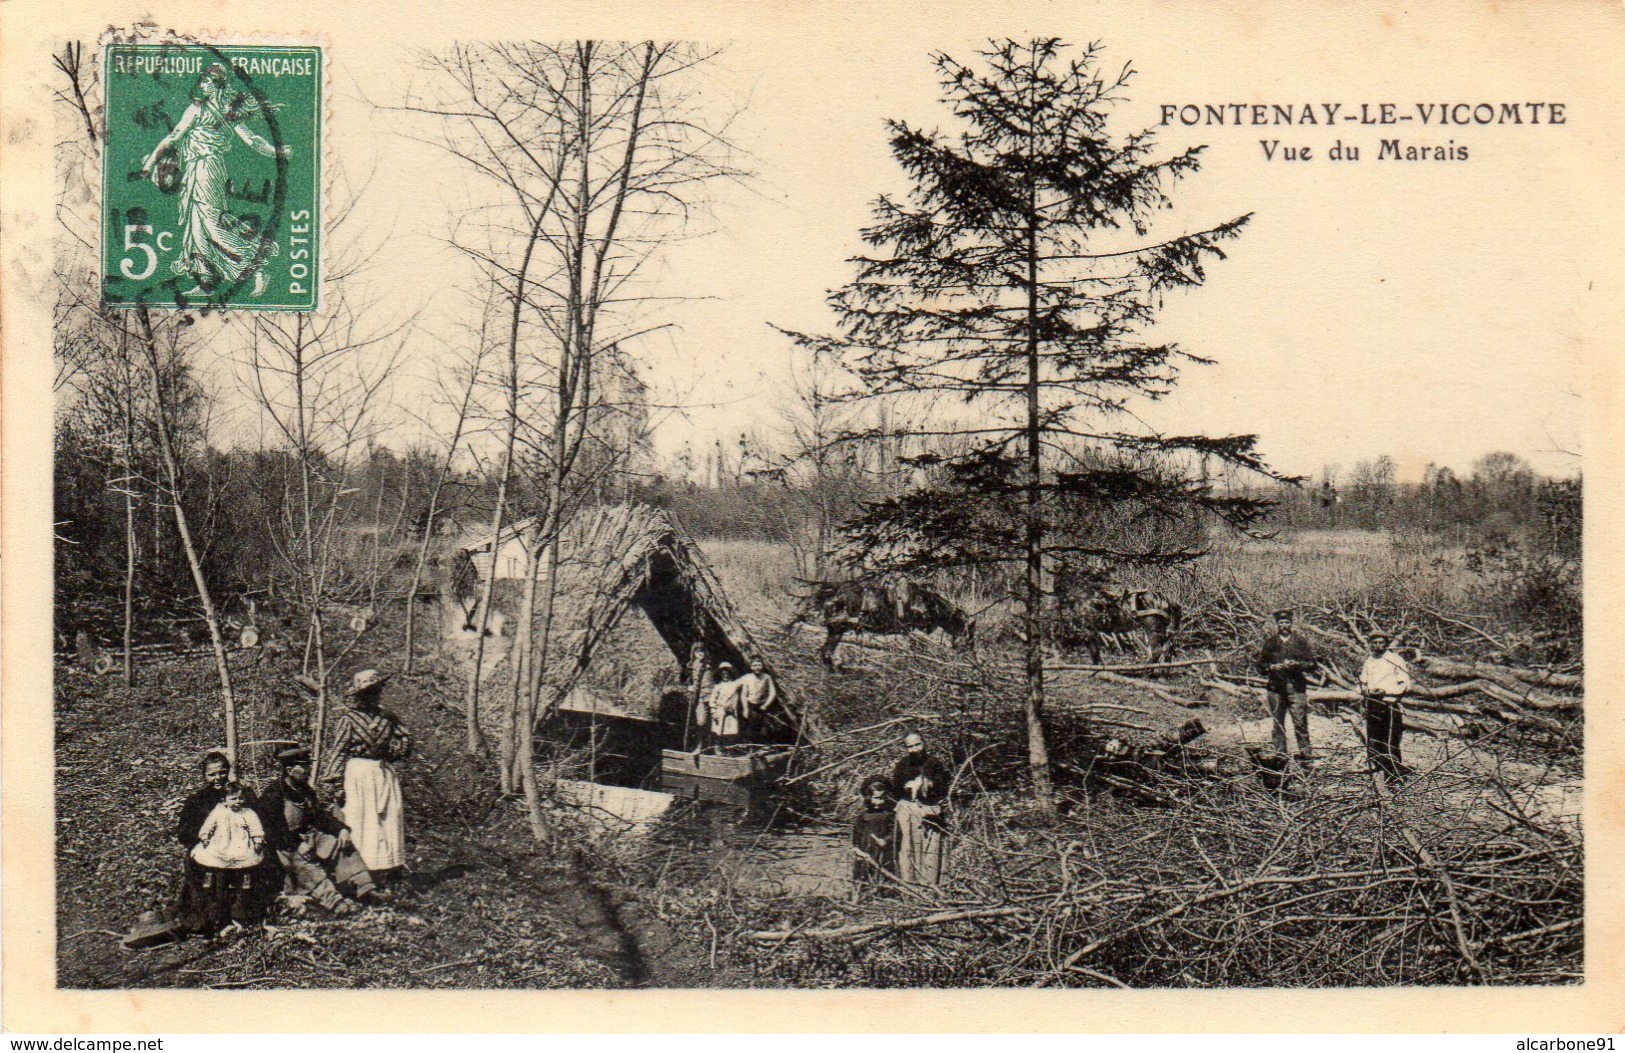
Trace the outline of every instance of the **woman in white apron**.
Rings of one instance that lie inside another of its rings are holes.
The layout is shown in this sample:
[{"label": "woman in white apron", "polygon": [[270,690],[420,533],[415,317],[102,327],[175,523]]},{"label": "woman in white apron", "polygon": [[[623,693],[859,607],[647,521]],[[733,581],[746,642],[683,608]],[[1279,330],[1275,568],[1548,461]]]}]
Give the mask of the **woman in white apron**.
[{"label": "woman in white apron", "polygon": [[402,866],[405,862],[403,802],[399,777],[392,765],[410,755],[411,741],[396,715],[378,705],[382,688],[389,678],[371,669],[356,673],[348,693],[349,705],[337,715],[331,745],[324,761],[327,779],[343,779],[345,821],[358,854],[376,879]]}]

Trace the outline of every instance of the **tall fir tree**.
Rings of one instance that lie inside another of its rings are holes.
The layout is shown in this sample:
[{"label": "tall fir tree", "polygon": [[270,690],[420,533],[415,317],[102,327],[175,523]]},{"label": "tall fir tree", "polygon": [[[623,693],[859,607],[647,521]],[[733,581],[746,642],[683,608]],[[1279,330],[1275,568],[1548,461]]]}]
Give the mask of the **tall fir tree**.
[{"label": "tall fir tree", "polygon": [[1209,457],[1272,476],[1248,436],[1163,435],[1137,425],[1131,401],[1162,398],[1174,389],[1181,365],[1208,361],[1144,335],[1166,293],[1202,283],[1205,266],[1248,221],[1245,215],[1197,232],[1153,238],[1151,218],[1169,206],[1171,185],[1197,170],[1202,146],[1156,160],[1151,130],[1117,138],[1107,124],[1133,73],[1103,74],[1098,43],[1073,54],[1057,39],[993,42],[975,66],[935,54],[945,104],[961,126],[955,135],[889,122],[891,151],[913,185],[904,199],[879,198],[863,238],[873,251],[856,259],[857,277],[829,298],[840,325],[835,335],[790,334],[804,344],[841,353],[859,382],[852,398],[901,400],[918,423],[903,429],[928,471],[928,483],[870,506],[846,526],[852,558],[870,572],[918,572],[973,565],[1019,568],[1027,690],[1025,713],[1033,794],[1043,808],[1054,804],[1044,725],[1047,580],[1058,558],[1085,558],[1162,565],[1197,557],[1201,549],[1152,524],[1214,517],[1246,530],[1264,514],[1266,502],[1223,495],[1179,469],[1181,462]]}]

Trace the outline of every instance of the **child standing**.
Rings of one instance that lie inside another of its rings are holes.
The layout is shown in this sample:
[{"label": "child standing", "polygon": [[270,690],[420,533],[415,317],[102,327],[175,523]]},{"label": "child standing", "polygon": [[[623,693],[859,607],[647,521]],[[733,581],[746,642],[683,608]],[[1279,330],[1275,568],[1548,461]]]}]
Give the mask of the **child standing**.
[{"label": "child standing", "polygon": [[895,871],[897,836],[891,787],[887,779],[875,775],[864,782],[861,792],[863,808],[855,818],[851,836],[854,853],[853,876],[856,892],[864,886],[875,886],[885,883]]},{"label": "child standing", "polygon": [[240,931],[244,925],[258,921],[259,903],[254,893],[253,874],[263,861],[264,829],[259,816],[245,804],[245,790],[239,782],[226,783],[224,798],[209,814],[198,833],[198,842],[191,851],[191,858],[202,870],[203,895],[209,930],[225,925],[229,931]]}]

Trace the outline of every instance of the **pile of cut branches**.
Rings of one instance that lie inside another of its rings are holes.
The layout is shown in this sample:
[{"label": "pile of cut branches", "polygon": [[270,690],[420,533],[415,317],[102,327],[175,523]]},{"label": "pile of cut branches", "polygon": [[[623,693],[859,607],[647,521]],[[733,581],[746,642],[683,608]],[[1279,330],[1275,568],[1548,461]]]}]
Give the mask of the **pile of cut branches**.
[{"label": "pile of cut branches", "polygon": [[1481,770],[1442,765],[1391,794],[1354,775],[1316,778],[1283,795],[1267,790],[1248,774],[1189,785],[1174,808],[1138,808],[1108,798],[1078,799],[1070,815],[1054,824],[1027,824],[1008,797],[975,798],[956,819],[952,884],[924,896],[919,890],[873,899],[861,913],[824,924],[788,914],[743,936],[753,954],[846,958],[872,972],[876,960],[910,964],[916,975],[955,985],[1271,986],[1560,983],[1580,979],[1583,908],[1582,853],[1576,828],[1545,813],[1526,791]]}]

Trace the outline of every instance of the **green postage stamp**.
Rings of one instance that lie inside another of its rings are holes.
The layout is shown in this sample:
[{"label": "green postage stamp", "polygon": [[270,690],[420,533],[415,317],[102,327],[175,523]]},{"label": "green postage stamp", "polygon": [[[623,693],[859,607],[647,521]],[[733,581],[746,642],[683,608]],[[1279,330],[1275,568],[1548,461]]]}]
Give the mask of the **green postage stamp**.
[{"label": "green postage stamp", "polygon": [[267,311],[314,311],[321,276],[320,205],[322,49],[308,46],[217,46],[173,42],[107,45],[105,52],[106,138],[103,165],[103,301],[108,307],[222,308]]}]

